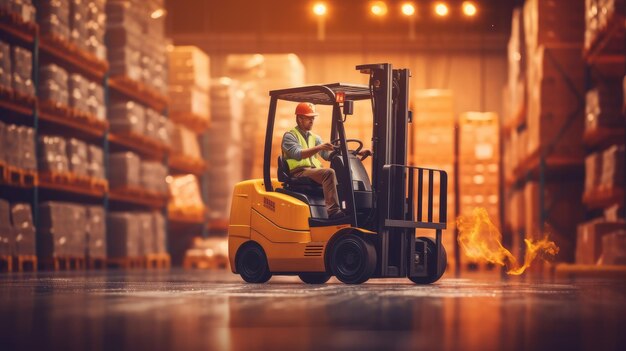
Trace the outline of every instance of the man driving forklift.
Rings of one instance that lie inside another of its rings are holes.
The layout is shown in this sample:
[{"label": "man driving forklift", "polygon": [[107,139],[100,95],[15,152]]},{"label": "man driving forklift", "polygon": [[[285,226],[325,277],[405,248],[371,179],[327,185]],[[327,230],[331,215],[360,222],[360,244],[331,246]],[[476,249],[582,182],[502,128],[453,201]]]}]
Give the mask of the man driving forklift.
[{"label": "man driving forklift", "polygon": [[[335,171],[331,168],[324,168],[317,156],[318,153],[323,159],[329,161],[329,155],[334,149],[333,144],[323,141],[321,137],[311,132],[315,119],[319,114],[312,103],[303,102],[298,104],[295,110],[296,120],[297,125],[292,129],[284,134],[281,145],[283,157],[286,161],[290,175],[295,178],[307,177],[322,186],[328,218],[333,219],[337,219],[345,216],[339,205],[339,199],[337,189],[337,182]],[[358,153],[359,156],[371,155],[371,150],[363,150]]]}]

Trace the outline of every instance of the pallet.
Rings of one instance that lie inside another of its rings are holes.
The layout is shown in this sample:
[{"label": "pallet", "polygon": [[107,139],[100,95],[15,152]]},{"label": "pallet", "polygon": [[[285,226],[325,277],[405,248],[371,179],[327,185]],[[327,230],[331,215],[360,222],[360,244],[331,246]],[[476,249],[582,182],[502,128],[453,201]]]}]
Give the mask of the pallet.
[{"label": "pallet", "polygon": [[145,256],[145,268],[150,269],[169,269],[171,266],[171,259],[169,254],[165,253],[159,254],[150,254]]},{"label": "pallet", "polygon": [[108,128],[108,122],[106,121],[100,120],[93,114],[78,110],[72,107],[57,102],[47,100],[40,102],[40,112],[51,115],[66,121],[88,126],[94,129],[103,131]]},{"label": "pallet", "polygon": [[12,272],[12,268],[13,260],[12,256],[7,256],[4,255],[0,256],[0,272]]},{"label": "pallet", "polygon": [[76,186],[87,189],[93,190],[97,192],[108,192],[108,181],[105,179],[94,178],[89,176],[80,175],[70,172],[63,172],[43,171],[39,173],[39,178],[43,181],[54,184],[72,186]]},{"label": "pallet", "polygon": [[107,258],[107,267],[110,268],[135,269],[144,267],[144,257],[119,257],[115,258]]},{"label": "pallet", "polygon": [[38,176],[37,171],[33,170],[28,170],[4,164],[0,165],[0,182],[15,186],[22,187],[33,187],[38,185]]},{"label": "pallet", "polygon": [[92,258],[88,257],[86,262],[87,264],[87,269],[106,269],[107,267],[107,259],[105,258]]},{"label": "pallet", "polygon": [[230,266],[228,258],[220,255],[221,256],[185,256],[183,263],[183,268],[188,269],[228,269]]},{"label": "pallet", "polygon": [[67,270],[84,270],[86,267],[86,261],[85,257],[67,256],[60,256],[56,257],[43,259],[39,261],[39,267],[44,270],[49,269],[53,269],[54,271]]},{"label": "pallet", "polygon": [[13,257],[14,265],[19,273],[26,271],[33,272],[37,272],[38,261],[37,256],[33,255],[20,255]]}]

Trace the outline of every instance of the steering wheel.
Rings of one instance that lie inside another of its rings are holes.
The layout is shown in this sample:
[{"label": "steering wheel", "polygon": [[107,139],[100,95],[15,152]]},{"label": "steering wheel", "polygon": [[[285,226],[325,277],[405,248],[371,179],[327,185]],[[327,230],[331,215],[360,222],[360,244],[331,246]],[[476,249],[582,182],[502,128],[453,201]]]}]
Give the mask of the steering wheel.
[{"label": "steering wheel", "polygon": [[[342,139],[335,139],[330,142],[334,147],[335,150],[329,155],[329,159],[331,159],[331,160],[335,157],[340,154],[341,151],[338,145],[341,140]],[[346,143],[354,142],[359,144],[356,150],[347,150],[355,156],[357,156],[360,151],[363,147],[363,142],[357,139],[346,139]],[[370,155],[364,155],[360,160],[362,161],[368,157]]]}]

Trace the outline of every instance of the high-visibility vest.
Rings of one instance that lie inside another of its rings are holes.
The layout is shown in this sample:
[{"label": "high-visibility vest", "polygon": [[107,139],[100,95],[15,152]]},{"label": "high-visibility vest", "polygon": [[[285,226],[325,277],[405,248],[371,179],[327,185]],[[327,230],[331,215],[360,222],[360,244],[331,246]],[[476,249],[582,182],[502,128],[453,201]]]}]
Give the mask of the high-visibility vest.
[{"label": "high-visibility vest", "polygon": [[[308,167],[307,168],[315,167],[313,168],[322,168],[322,165],[318,158],[314,155],[308,158],[303,158],[299,160],[287,158],[283,151],[283,156],[286,160],[290,172],[291,171],[298,168]],[[289,131],[295,136],[296,136],[302,149],[305,149],[315,145],[316,141],[316,135],[312,133],[309,133],[308,142],[304,139],[303,135],[295,128]]]}]

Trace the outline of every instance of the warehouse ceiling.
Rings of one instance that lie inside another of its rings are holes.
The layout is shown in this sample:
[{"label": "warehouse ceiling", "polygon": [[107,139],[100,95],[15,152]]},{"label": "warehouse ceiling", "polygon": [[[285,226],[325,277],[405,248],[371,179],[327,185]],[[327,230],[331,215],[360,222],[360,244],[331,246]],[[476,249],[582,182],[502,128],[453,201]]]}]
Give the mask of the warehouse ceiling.
[{"label": "warehouse ceiling", "polygon": [[[314,1],[266,0],[260,1],[238,0],[221,1],[209,0],[166,0],[168,34],[177,43],[192,43],[199,40],[210,41],[219,37],[221,46],[225,46],[223,38],[254,37],[258,40],[289,37],[292,45],[296,45],[298,40],[313,42],[320,42],[319,32],[320,26],[324,26],[324,42],[345,38],[388,37],[400,42],[408,41],[411,29],[415,40],[436,36],[444,36],[449,42],[438,42],[453,48],[468,38],[476,42],[482,38],[493,39],[498,37],[498,44],[509,35],[511,12],[517,0],[474,0],[478,14],[470,19],[461,12],[463,0],[445,0],[449,8],[449,14],[443,18],[435,15],[433,8],[435,0],[417,0],[412,2],[416,8],[416,15],[411,19],[401,13],[401,7],[406,1],[384,1],[387,8],[386,15],[378,17],[371,14],[370,7],[373,1],[355,0],[326,0],[327,12],[323,20],[313,14]],[[237,51],[236,39],[229,39],[232,50]],[[343,39],[347,44],[350,39]]]}]

